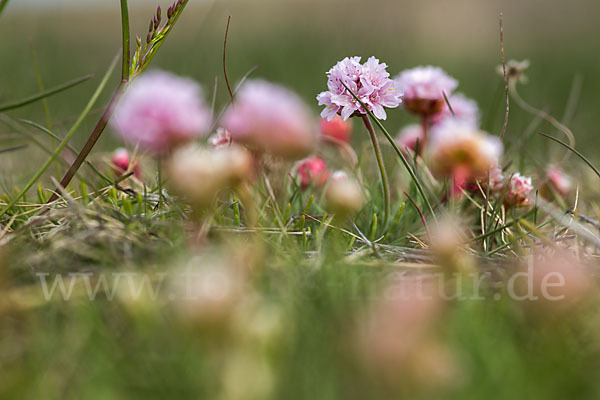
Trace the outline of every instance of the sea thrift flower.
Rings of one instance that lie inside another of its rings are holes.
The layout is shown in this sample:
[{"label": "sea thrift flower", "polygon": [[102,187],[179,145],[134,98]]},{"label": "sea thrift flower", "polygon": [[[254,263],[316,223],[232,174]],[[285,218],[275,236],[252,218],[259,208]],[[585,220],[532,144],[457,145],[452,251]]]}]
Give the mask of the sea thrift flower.
[{"label": "sea thrift flower", "polygon": [[420,148],[423,141],[424,135],[422,126],[417,124],[412,124],[407,126],[406,126],[401,130],[396,138],[396,142],[400,150],[404,150],[409,149],[415,151],[418,142]]},{"label": "sea thrift flower", "polygon": [[561,168],[556,166],[551,165],[546,168],[546,173],[547,179],[543,186],[540,189],[540,194],[547,198],[553,198],[549,192],[550,188],[560,196],[565,198],[569,194],[573,186],[572,178],[565,174]]},{"label": "sea thrift flower", "polygon": [[339,218],[343,218],[351,214],[360,210],[364,201],[364,197],[362,189],[360,185],[355,179],[350,177],[344,171],[336,171],[331,178],[326,191],[326,200],[328,208]]},{"label": "sea thrift flower", "polygon": [[445,118],[455,118],[465,122],[471,124],[476,128],[479,124],[479,110],[476,102],[468,98],[461,93],[457,93],[449,97],[449,103],[452,108],[453,114],[445,101],[442,110],[437,114],[432,117],[432,122],[435,124],[441,123]]},{"label": "sea thrift flower", "polygon": [[208,142],[213,148],[217,148],[226,147],[230,146],[233,141],[230,133],[226,130],[222,128],[218,128],[216,133],[209,137]]},{"label": "sea thrift flower", "polygon": [[173,189],[189,201],[197,210],[201,210],[209,206],[221,191],[228,188],[235,188],[243,182],[251,178],[253,163],[252,157],[248,151],[237,145],[216,149],[203,148],[193,145],[178,149],[172,156],[167,164],[167,169]]},{"label": "sea thrift flower", "polygon": [[385,120],[387,116],[385,108],[397,108],[401,102],[401,93],[398,89],[396,82],[390,79],[386,64],[380,63],[378,59],[374,57],[369,58],[366,63],[360,64],[361,57],[344,58],[328,71],[328,90],[317,95],[318,104],[326,106],[320,115],[330,121],[338,114],[345,120],[354,115],[364,115],[368,113],[346,88],[344,84],[358,97],[377,118]]},{"label": "sea thrift flower", "polygon": [[320,127],[321,135],[325,137],[333,139],[337,141],[349,143],[352,132],[352,124],[348,121],[344,121],[339,115],[335,115],[330,121],[325,118],[321,118]]},{"label": "sea thrift flower", "polygon": [[433,136],[428,149],[428,158],[434,172],[441,176],[458,177],[460,181],[479,180],[486,179],[490,168],[499,164],[499,158],[502,152],[502,145],[498,138],[489,135],[473,128],[470,124],[455,120],[447,120],[432,131]]},{"label": "sea thrift flower", "polygon": [[526,177],[516,172],[511,178],[508,184],[508,189],[504,199],[504,204],[508,207],[520,207],[529,205],[531,201],[528,197],[533,190],[532,181],[531,177]]},{"label": "sea thrift flower", "polygon": [[457,81],[449,76],[440,67],[426,66],[406,70],[399,74],[395,79],[398,84],[399,90],[403,92],[402,100],[406,109],[416,114],[426,117],[434,115],[442,111],[445,104],[444,93],[449,97],[458,85]]},{"label": "sea thrift flower", "polygon": [[211,120],[211,115],[204,103],[200,86],[192,80],[178,77],[169,73],[160,71],[153,71],[145,74],[133,81],[121,102],[117,108],[112,123],[113,128],[125,141],[141,147],[159,155],[165,154],[175,147],[209,131]]},{"label": "sea thrift flower", "polygon": [[242,143],[257,151],[269,153],[278,156],[291,159],[299,159],[306,156],[312,152],[316,146],[317,136],[310,113],[306,106],[298,96],[284,87],[261,80],[247,81],[237,95],[235,105],[229,108],[223,119],[223,125],[231,134],[234,141]]},{"label": "sea thrift flower", "polygon": [[[128,150],[124,148],[117,148],[113,153],[111,159],[115,173],[120,176],[129,171],[130,171],[130,167],[131,159],[130,154]],[[139,167],[137,163],[134,163],[133,168],[134,176],[139,177]]]},{"label": "sea thrift flower", "polygon": [[301,161],[296,168],[298,178],[299,178],[301,190],[305,190],[312,185],[316,187],[323,185],[327,180],[329,176],[329,171],[326,163],[321,157],[314,156]]}]

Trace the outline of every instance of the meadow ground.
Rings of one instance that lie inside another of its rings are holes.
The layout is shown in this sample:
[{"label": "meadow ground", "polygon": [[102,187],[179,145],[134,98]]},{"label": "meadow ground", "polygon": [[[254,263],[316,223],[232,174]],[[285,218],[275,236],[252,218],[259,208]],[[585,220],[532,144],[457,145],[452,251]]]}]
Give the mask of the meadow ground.
[{"label": "meadow ground", "polygon": [[[57,142],[27,120],[48,128],[61,139],[69,132],[120,50],[121,30],[118,5],[30,9],[12,1],[0,16],[0,107],[40,91],[40,78],[46,89],[93,72],[95,78],[41,101],[0,113],[0,149],[25,148],[1,153],[0,278],[0,399],[201,398],[246,399],[287,398],[430,398],[435,399],[598,398],[600,320],[595,277],[599,239],[599,176],[574,152],[536,133],[543,132],[565,141],[564,130],[547,115],[568,126],[576,138],[575,148],[597,166],[596,132],[600,122],[596,16],[600,6],[594,1],[550,2],[407,1],[375,0],[367,9],[358,1],[211,1],[190,4],[150,66],[193,78],[202,84],[208,104],[214,99],[215,116],[230,102],[223,76],[223,38],[228,15],[232,16],[227,53],[227,71],[234,86],[253,68],[252,76],[283,84],[300,95],[318,121],[317,94],[327,88],[325,72],[345,56],[376,56],[388,64],[392,76],[417,65],[438,65],[460,82],[459,91],[478,101],[482,130],[498,137],[505,118],[504,80],[495,69],[501,63],[498,23],[499,10],[503,12],[506,59],[529,59],[528,80],[512,93],[502,161],[506,177],[517,171],[535,179],[527,207],[502,207],[504,193],[488,201],[491,192],[481,189],[456,197],[450,192],[456,177],[444,180],[429,174],[427,157],[408,157],[409,168],[417,172],[414,180],[378,129],[391,186],[391,211],[386,224],[378,169],[367,131],[359,118],[352,118],[351,151],[323,144],[317,151],[331,169],[345,169],[360,181],[365,202],[350,220],[331,217],[326,189],[315,184],[302,191],[294,179],[294,162],[267,158],[248,188],[226,195],[207,211],[178,198],[158,170],[163,169],[151,154],[140,151],[140,177],[121,180],[114,173],[110,154],[124,143],[109,126],[87,160],[110,180],[106,181],[85,164],[63,196],[46,210],[43,205],[75,155],[64,152],[16,204],[6,208],[54,150]],[[81,148],[100,117],[119,78],[118,66],[70,141],[75,151]],[[570,158],[561,166],[573,180],[571,192],[541,200],[547,165],[560,163],[566,153]],[[540,277],[526,267],[528,261],[565,279],[554,294],[565,299],[547,302],[539,292]],[[144,33],[154,9],[134,2],[130,9],[131,31]],[[401,108],[389,110],[384,126],[393,135],[417,118]],[[442,291],[449,299],[423,298],[421,290]],[[518,299],[531,288],[522,282],[525,278],[540,301]],[[198,280],[190,290],[189,272]],[[424,197],[416,182],[425,182]]]}]

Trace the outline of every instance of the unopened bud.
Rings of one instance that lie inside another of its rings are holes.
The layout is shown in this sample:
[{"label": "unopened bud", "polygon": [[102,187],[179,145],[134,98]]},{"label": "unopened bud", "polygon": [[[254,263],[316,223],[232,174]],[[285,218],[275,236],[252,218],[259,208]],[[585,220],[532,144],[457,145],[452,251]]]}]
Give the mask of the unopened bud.
[{"label": "unopened bud", "polygon": [[360,210],[364,200],[362,189],[359,183],[354,179],[350,177],[342,171],[338,171],[333,174],[326,192],[326,197],[328,208],[340,218],[342,218]]},{"label": "unopened bud", "polygon": [[173,6],[169,7],[167,11],[167,15],[168,19],[171,19],[173,15],[173,7],[171,7]]}]

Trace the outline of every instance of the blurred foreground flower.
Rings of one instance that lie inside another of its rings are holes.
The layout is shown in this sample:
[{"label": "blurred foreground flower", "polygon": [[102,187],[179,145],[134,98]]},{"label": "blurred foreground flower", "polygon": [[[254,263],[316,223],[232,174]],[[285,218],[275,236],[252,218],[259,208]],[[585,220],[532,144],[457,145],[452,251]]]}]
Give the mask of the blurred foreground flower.
[{"label": "blurred foreground flower", "polygon": [[326,190],[326,200],[328,208],[332,212],[339,218],[344,218],[360,210],[364,202],[364,197],[361,185],[355,179],[350,177],[344,171],[336,171],[332,176]]},{"label": "blurred foreground flower", "polygon": [[211,122],[211,114],[203,101],[201,87],[195,82],[189,79],[179,77],[163,71],[151,71],[134,80],[131,84],[122,100],[118,105],[112,120],[112,125],[116,132],[126,141],[158,155],[164,155],[176,147],[193,139],[209,130]]},{"label": "blurred foreground flower", "polygon": [[395,79],[397,81],[399,90],[403,92],[402,100],[405,108],[415,114],[425,117],[430,117],[442,111],[445,106],[444,93],[449,97],[458,85],[457,81],[449,76],[440,67],[426,66],[422,66],[407,70],[399,74]]},{"label": "blurred foreground flower", "polygon": [[403,276],[384,289],[380,299],[375,305],[365,322],[359,327],[358,344],[358,352],[367,368],[377,380],[394,387],[404,387],[408,384],[415,384],[419,386],[436,386],[449,384],[457,379],[456,365],[447,349],[434,336],[434,326],[443,312],[444,304],[435,284],[421,277],[410,278]]},{"label": "blurred foreground flower", "polygon": [[167,163],[167,169],[173,189],[189,201],[198,212],[211,205],[221,191],[228,188],[234,188],[252,177],[253,169],[253,160],[249,152],[240,146],[233,145],[229,147],[217,149],[202,148],[194,145],[190,145],[175,152]]},{"label": "blurred foreground flower", "polygon": [[327,163],[322,158],[315,156],[311,157],[299,162],[296,168],[296,173],[299,179],[300,190],[305,190],[311,186],[318,187],[323,185],[327,182],[330,173],[327,167]]},{"label": "blurred foreground flower", "polygon": [[533,190],[532,181],[531,177],[527,177],[523,176],[519,173],[515,173],[510,179],[508,183],[508,188],[504,198],[504,204],[508,207],[520,207],[529,205],[531,201],[528,197]]},{"label": "blurred foreground flower", "polygon": [[284,87],[260,80],[246,82],[237,95],[235,104],[230,107],[223,117],[223,126],[231,135],[234,141],[247,145],[253,150],[291,159],[299,159],[310,154],[316,146],[317,138],[316,129],[307,107],[297,95]]},{"label": "blurred foreground flower", "polygon": [[346,88],[344,84],[369,108],[378,119],[387,119],[385,108],[397,108],[401,102],[401,94],[395,81],[391,80],[385,63],[380,63],[376,57],[370,57],[364,65],[360,63],[361,57],[347,57],[338,63],[328,71],[328,90],[317,95],[318,104],[326,107],[320,115],[330,121],[338,114],[345,120],[354,115],[366,115],[367,113]]},{"label": "blurred foreground flower", "polygon": [[350,140],[352,132],[352,124],[348,121],[344,121],[338,114],[330,120],[322,117],[320,124],[320,131],[322,136],[333,139],[337,141],[348,143]]},{"label": "blurred foreground flower", "polygon": [[430,145],[428,149],[428,158],[433,171],[440,176],[450,177],[454,180],[455,191],[464,187],[469,181],[486,179],[491,168],[499,164],[499,160],[503,147],[501,142],[496,138],[478,130],[469,124],[455,120],[447,120],[435,128]]},{"label": "blurred foreground flower", "polygon": [[135,177],[140,178],[140,170],[138,162],[133,162],[133,165],[130,165],[131,161],[131,157],[129,151],[124,148],[117,148],[112,154],[111,160],[114,171],[117,176],[121,176],[129,171],[133,171]]}]

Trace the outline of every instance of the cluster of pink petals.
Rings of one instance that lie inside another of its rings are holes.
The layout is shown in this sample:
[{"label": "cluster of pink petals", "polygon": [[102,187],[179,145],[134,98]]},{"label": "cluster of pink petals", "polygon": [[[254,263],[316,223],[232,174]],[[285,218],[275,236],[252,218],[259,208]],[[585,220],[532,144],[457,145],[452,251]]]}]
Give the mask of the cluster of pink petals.
[{"label": "cluster of pink petals", "polygon": [[329,120],[325,118],[322,118],[320,124],[320,131],[322,136],[328,138],[332,139],[336,141],[348,143],[350,139],[352,132],[352,124],[348,121],[343,120],[339,115],[335,115],[333,119]]},{"label": "cluster of pink petals", "polygon": [[[449,97],[448,100],[452,108],[452,112],[445,101],[442,110],[438,113],[432,116],[432,123],[437,124],[448,118],[455,118],[465,122],[471,124],[475,127],[479,126],[479,109],[476,102],[473,100],[468,98],[461,93],[457,93]],[[453,110],[454,116],[452,113]]]},{"label": "cluster of pink petals", "polygon": [[526,206],[530,204],[529,196],[533,189],[532,181],[531,177],[527,177],[523,176],[519,173],[514,173],[508,183],[508,188],[504,200],[504,204],[508,207],[517,207]]},{"label": "cluster of pink petals", "polygon": [[201,87],[194,81],[161,71],[152,71],[146,73],[131,83],[123,99],[117,107],[112,123],[114,130],[126,141],[132,144],[137,145],[156,154],[165,154],[177,146],[205,133],[210,129],[211,121],[211,114],[203,101]]},{"label": "cluster of pink petals", "polygon": [[428,153],[428,158],[434,171],[438,174],[444,176],[451,176],[460,171],[461,179],[485,179],[488,175],[491,168],[499,164],[499,159],[503,150],[502,144],[498,138],[480,131],[468,123],[454,119],[449,119],[434,127],[432,131],[432,138],[427,149]]},{"label": "cluster of pink petals", "polygon": [[399,89],[403,94],[403,102],[405,107],[410,111],[417,114],[428,115],[433,115],[440,112],[445,102],[444,93],[449,97],[458,85],[457,81],[448,75],[440,67],[426,66],[422,66],[403,71],[395,79]]},{"label": "cluster of pink petals", "polygon": [[[317,95],[318,104],[326,106],[320,116],[332,120],[338,113],[345,120],[356,114],[367,114],[367,112],[354,97],[352,92],[360,99],[377,118],[385,120],[387,116],[385,108],[397,108],[401,102],[401,93],[396,82],[391,79],[385,63],[380,63],[377,58],[371,57],[362,65],[360,57],[350,57],[338,62],[328,73],[328,90]],[[351,94],[346,88],[350,88]]]},{"label": "cluster of pink petals", "polygon": [[231,135],[227,130],[222,128],[218,128],[216,133],[209,137],[208,142],[213,148],[219,148],[226,147],[230,146],[233,142]]},{"label": "cluster of pink petals", "polygon": [[317,156],[313,156],[301,161],[300,161],[296,168],[296,173],[299,179],[299,184],[302,191],[312,186],[317,187],[324,185],[328,180],[330,173],[327,167],[327,163],[321,158]]},{"label": "cluster of pink petals", "polygon": [[228,109],[223,118],[223,126],[231,135],[234,141],[244,144],[256,151],[268,153],[290,159],[299,159],[306,156],[312,152],[316,146],[317,138],[317,133],[308,108],[296,94],[281,86],[260,80],[252,80],[245,83],[236,97],[235,104]]}]

